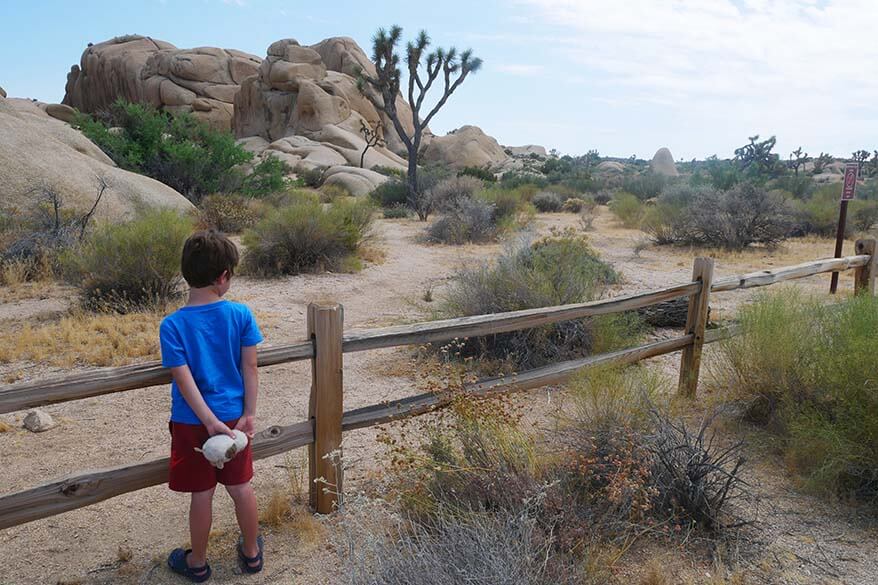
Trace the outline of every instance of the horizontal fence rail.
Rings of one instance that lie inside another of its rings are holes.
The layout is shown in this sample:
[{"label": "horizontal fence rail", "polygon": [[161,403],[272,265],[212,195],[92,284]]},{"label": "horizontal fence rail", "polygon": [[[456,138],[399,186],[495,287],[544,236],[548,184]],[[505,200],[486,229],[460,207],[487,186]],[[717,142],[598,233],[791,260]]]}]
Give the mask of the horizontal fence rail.
[{"label": "horizontal fence rail", "polygon": [[737,276],[715,279],[711,287],[711,292],[722,292],[766,286],[780,282],[804,278],[824,273],[842,271],[865,266],[870,262],[870,255],[858,255],[848,257],[824,259],[776,269],[760,271]]},{"label": "horizontal fence rail", "polygon": [[[855,269],[855,291],[873,293],[876,275],[875,240],[857,241],[857,256],[808,262],[802,264],[712,280],[713,260],[696,258],[692,282],[636,294],[585,303],[437,321],[366,330],[351,330],[342,335],[341,306],[309,306],[308,329],[310,340],[288,345],[264,348],[258,352],[260,367],[311,359],[312,383],[310,419],[287,426],[272,426],[258,433],[253,442],[253,459],[260,459],[309,445],[312,482],[315,478],[315,460],[322,460],[341,433],[421,415],[446,405],[458,395],[475,397],[519,391],[563,383],[579,371],[602,365],[624,365],[682,350],[681,372],[687,367],[687,387],[691,396],[697,383],[701,346],[740,334],[739,326],[704,330],[710,293],[759,287],[829,272]],[[426,393],[341,412],[342,383],[340,375],[344,353],[489,335],[589,317],[638,309],[682,297],[689,297],[687,324],[684,335],[631,348],[545,366],[517,374],[478,381],[455,391]],[[76,473],[68,477],[0,497],[0,530],[93,504],[129,492],[165,483],[168,477],[168,458],[97,471]],[[0,387],[0,413],[168,383],[171,374],[156,361],[146,364],[103,369]],[[319,511],[327,511],[331,501],[324,498],[316,506]],[[337,392],[337,397],[327,401],[327,392]],[[322,408],[334,411],[321,417]]]},{"label": "horizontal fence rail", "polygon": [[[16,493],[0,497],[0,530],[90,505],[126,493],[165,483],[168,479],[168,457],[163,457],[142,463],[77,474]],[[638,347],[561,363],[529,371],[516,376],[507,376],[478,382],[465,386],[459,393],[475,396],[526,390],[563,382],[580,370],[601,365],[633,363],[647,358],[678,351],[691,342],[691,336],[682,336],[669,340],[651,343]],[[345,412],[342,421],[342,429],[346,431],[374,426],[423,414],[448,404],[456,394],[427,393]],[[253,442],[253,459],[261,459],[311,444],[313,440],[313,425],[309,420],[284,427],[272,426],[258,433]]]}]

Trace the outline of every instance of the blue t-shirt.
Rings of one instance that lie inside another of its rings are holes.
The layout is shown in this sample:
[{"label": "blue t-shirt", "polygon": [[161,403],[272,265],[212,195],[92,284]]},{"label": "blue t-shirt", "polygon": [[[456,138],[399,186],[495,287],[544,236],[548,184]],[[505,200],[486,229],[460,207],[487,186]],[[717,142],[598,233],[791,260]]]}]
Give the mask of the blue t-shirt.
[{"label": "blue t-shirt", "polygon": [[[222,421],[234,420],[242,416],[244,404],[244,385],[241,367],[241,348],[257,345],[263,338],[255,319],[248,307],[239,303],[223,300],[209,304],[184,307],[164,318],[160,327],[160,341],[163,366],[169,368],[187,365],[201,394],[211,411]],[[171,421],[189,424],[202,424],[182,396],[176,382],[172,382],[172,397]]]}]

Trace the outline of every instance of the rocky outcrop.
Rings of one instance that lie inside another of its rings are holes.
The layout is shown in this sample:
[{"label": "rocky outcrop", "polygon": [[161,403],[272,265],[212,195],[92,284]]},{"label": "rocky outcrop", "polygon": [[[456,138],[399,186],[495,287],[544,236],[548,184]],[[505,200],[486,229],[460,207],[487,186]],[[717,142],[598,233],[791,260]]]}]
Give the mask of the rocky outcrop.
[{"label": "rocky outcrop", "polygon": [[661,147],[655,154],[650,163],[650,169],[654,173],[670,177],[675,177],[679,175],[675,165],[673,157],[669,149],[665,147]]},{"label": "rocky outcrop", "polygon": [[599,173],[608,174],[622,174],[625,170],[625,166],[621,163],[614,161],[603,161],[598,164],[596,168]]},{"label": "rocky outcrop", "polygon": [[112,220],[128,218],[144,207],[169,207],[181,210],[193,209],[191,203],[173,189],[153,179],[117,168],[99,148],[67,124],[51,117],[38,103],[28,100],[0,98],[0,164],[1,206],[7,209],[27,209],[34,205],[34,189],[44,187],[52,189],[62,198],[65,209],[79,213],[87,212],[94,202],[98,189],[98,179],[103,179],[109,184],[95,213],[99,217]]},{"label": "rocky outcrop", "polygon": [[[363,125],[370,125],[380,121],[377,111],[359,91],[355,79],[346,73],[328,70],[319,51],[299,45],[294,39],[283,39],[270,46],[257,76],[246,79],[236,97],[233,126],[237,137],[258,136],[273,144],[271,150],[281,151],[306,160],[339,159],[325,150],[332,151],[341,158],[339,164],[358,166],[366,143],[359,131]],[[378,165],[404,169],[405,161],[387,148],[376,147],[368,149],[364,163],[366,168]],[[344,59],[336,55],[330,60],[341,69],[353,70]],[[331,55],[328,45],[321,49]],[[290,137],[308,139],[290,141]]]},{"label": "rocky outcrop", "polygon": [[526,145],[522,146],[506,146],[505,149],[510,156],[517,157],[535,157],[546,158],[548,155],[545,147],[537,145]]},{"label": "rocky outcrop", "polygon": [[237,50],[213,48],[178,49],[169,43],[137,35],[127,35],[87,47],[78,66],[74,65],[68,75],[64,104],[91,113],[107,107],[119,98],[134,102],[144,103],[173,112],[188,112],[217,129],[231,130],[234,96],[243,80],[257,73],[261,60],[257,57]]},{"label": "rocky outcrop", "polygon": [[324,175],[324,184],[336,184],[343,187],[355,196],[361,196],[366,195],[385,182],[390,179],[386,176],[368,169],[345,166],[339,166],[328,168]]},{"label": "rocky outcrop", "polygon": [[487,135],[478,127],[466,125],[441,137],[435,136],[424,150],[422,156],[423,162],[444,164],[456,169],[461,169],[465,167],[479,167],[490,168],[502,165],[510,158],[494,138]]}]

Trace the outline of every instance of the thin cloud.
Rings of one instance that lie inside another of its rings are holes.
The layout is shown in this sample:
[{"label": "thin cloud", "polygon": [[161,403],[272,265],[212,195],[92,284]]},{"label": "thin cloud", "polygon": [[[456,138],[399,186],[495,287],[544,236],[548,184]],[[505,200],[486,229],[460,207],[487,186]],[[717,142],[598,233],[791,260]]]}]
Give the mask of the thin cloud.
[{"label": "thin cloud", "polygon": [[878,77],[871,74],[870,65],[878,61],[874,27],[878,19],[878,2],[871,0],[678,0],[674,2],[639,0],[616,2],[605,0],[509,0],[516,5],[529,7],[538,18],[560,30],[555,52],[588,71],[603,92],[616,91],[626,99],[647,99],[681,109],[734,117],[739,113],[743,132],[795,132],[807,124],[821,124],[828,136],[849,130],[867,142],[878,128],[878,118],[873,114],[864,127],[862,118],[855,125],[852,113],[878,104]]},{"label": "thin cloud", "polygon": [[532,77],[540,74],[544,71],[544,67],[540,65],[520,64],[502,64],[494,66],[494,70],[507,74],[518,76]]}]

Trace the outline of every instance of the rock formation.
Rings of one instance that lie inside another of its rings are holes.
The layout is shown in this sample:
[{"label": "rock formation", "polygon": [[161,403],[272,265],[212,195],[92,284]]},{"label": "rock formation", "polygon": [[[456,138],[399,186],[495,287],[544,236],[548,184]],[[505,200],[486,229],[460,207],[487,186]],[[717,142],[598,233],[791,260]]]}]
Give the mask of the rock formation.
[{"label": "rock formation", "polygon": [[175,190],[153,179],[120,169],[95,145],[67,124],[51,117],[38,103],[22,99],[0,98],[0,178],[1,191],[0,206],[9,209],[26,209],[34,204],[33,190],[44,186],[53,189],[61,196],[65,208],[82,214],[90,209],[98,192],[98,179],[103,178],[109,185],[96,212],[96,216],[108,219],[121,219],[131,216],[142,207],[168,207],[184,210],[192,209],[191,203]]},{"label": "rock formation", "polygon": [[[271,148],[305,160],[303,148],[313,160],[301,165],[297,159],[284,158],[292,167],[326,165],[318,159],[333,160],[337,164],[357,166],[366,143],[360,132],[362,125],[380,123],[381,119],[374,107],[359,91],[355,78],[346,73],[328,70],[322,56],[313,48],[300,46],[294,39],[283,39],[270,46],[257,76],[246,79],[235,99],[233,127],[238,138],[258,136],[271,143]],[[377,165],[403,169],[406,162],[387,148],[375,147],[367,151],[364,166],[368,168]],[[329,50],[330,44],[321,48],[339,68],[351,70],[354,66]],[[384,136],[389,137],[395,130],[384,127]],[[319,152],[321,146],[337,154],[340,159],[327,152]],[[300,139],[290,142],[291,136]]]},{"label": "rock formation", "polygon": [[511,156],[518,157],[530,157],[532,156],[544,158],[548,156],[546,149],[542,146],[529,144],[530,145],[518,146],[506,146],[505,149]]},{"label": "rock formation", "polygon": [[665,147],[661,147],[655,154],[650,163],[650,169],[655,173],[666,176],[675,177],[679,175],[675,165],[673,157],[669,149]]},{"label": "rock formation", "polygon": [[234,96],[243,80],[257,73],[261,60],[257,57],[237,50],[212,48],[178,49],[169,43],[137,35],[125,35],[88,47],[83,54],[79,66],[74,65],[69,73],[63,103],[85,112],[93,113],[107,107],[119,98],[134,102],[146,103],[172,112],[189,112],[217,129],[230,130]]},{"label": "rock formation", "polygon": [[625,170],[625,166],[621,163],[614,161],[603,161],[598,164],[596,168],[598,173],[611,174],[622,174]]},{"label": "rock formation", "polygon": [[487,135],[477,126],[466,125],[441,137],[435,135],[423,152],[422,157],[424,162],[445,164],[455,169],[461,169],[465,167],[481,167],[490,168],[503,165],[509,158],[504,149],[495,139]]}]

